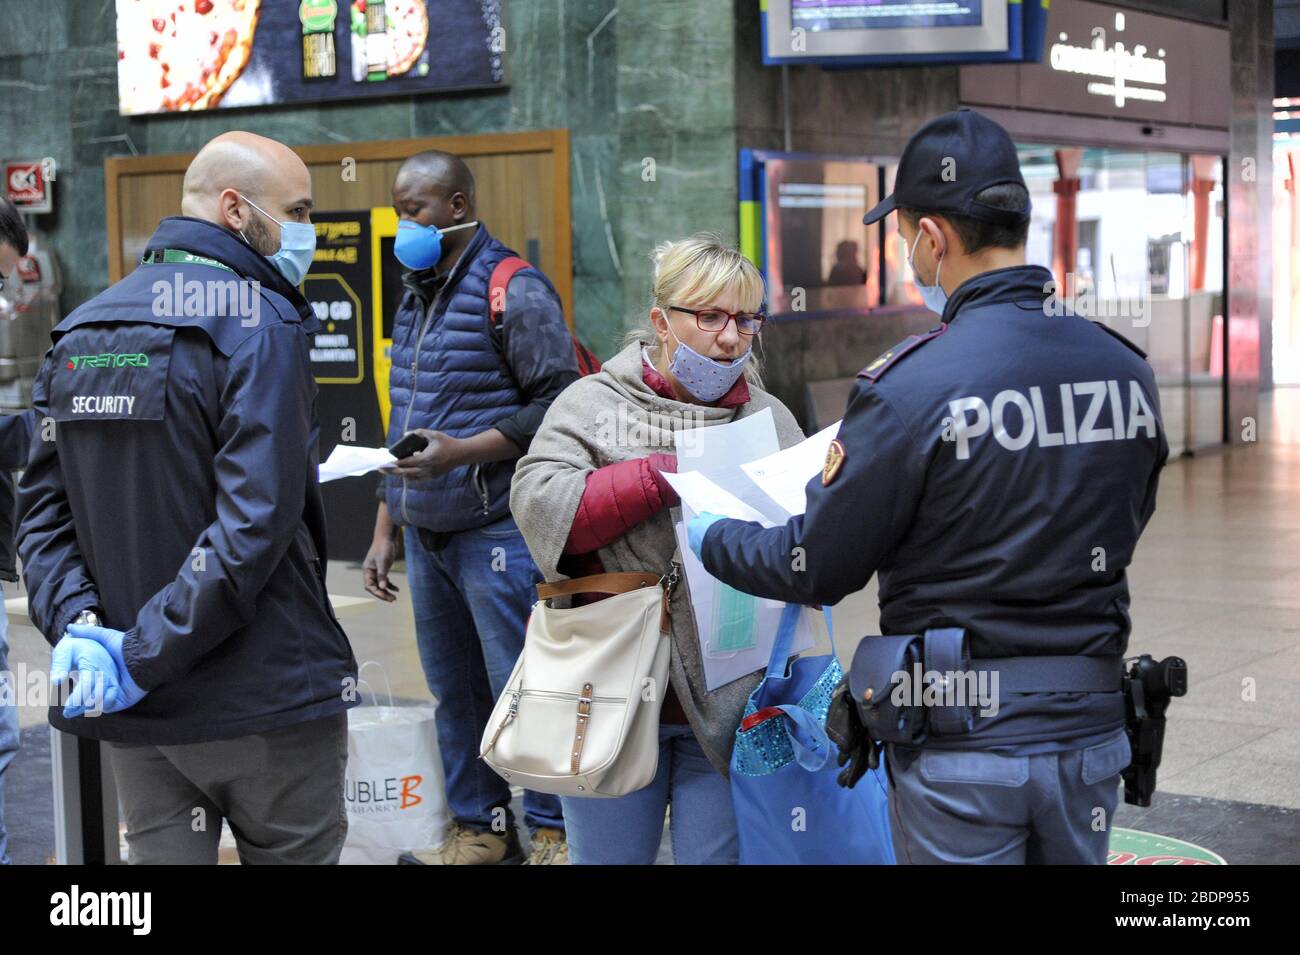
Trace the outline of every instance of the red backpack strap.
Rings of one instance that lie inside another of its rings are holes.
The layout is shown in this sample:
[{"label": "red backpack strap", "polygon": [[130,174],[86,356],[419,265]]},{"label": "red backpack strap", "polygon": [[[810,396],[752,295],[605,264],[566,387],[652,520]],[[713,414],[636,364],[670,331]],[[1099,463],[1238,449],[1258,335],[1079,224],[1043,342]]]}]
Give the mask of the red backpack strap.
[{"label": "red backpack strap", "polygon": [[597,373],[602,369],[602,363],[594,353],[575,337],[574,341],[575,349],[580,375],[585,376]]},{"label": "red backpack strap", "polygon": [[495,327],[500,324],[505,315],[507,287],[511,278],[520,270],[531,267],[531,263],[518,256],[510,256],[501,260],[495,267],[490,277],[488,295],[490,323]]},{"label": "red backpack strap", "polygon": [[[517,256],[511,256],[501,260],[495,267],[490,277],[488,294],[490,324],[494,328],[499,326],[505,315],[507,288],[510,279],[520,270],[532,267],[528,261]],[[584,376],[598,372],[601,368],[600,359],[574,337],[574,346],[580,374]]]}]

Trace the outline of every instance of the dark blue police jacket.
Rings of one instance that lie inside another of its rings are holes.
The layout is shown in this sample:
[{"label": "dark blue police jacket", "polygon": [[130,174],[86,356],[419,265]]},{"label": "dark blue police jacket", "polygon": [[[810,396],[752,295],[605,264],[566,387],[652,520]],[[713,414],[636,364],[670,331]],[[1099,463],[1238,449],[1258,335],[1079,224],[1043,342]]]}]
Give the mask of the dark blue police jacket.
[{"label": "dark blue police jacket", "polygon": [[[316,393],[308,348],[317,321],[302,295],[238,236],[212,223],[186,217],[165,218],[147,245],[146,260],[169,249],[215,260],[146,263],[62,320],[32,391],[38,433],[20,488],[20,548],[33,622],[52,644],[81,611],[97,607],[105,626],[125,631],[124,656],[133,679],[150,694],[121,713],[66,719],[53,707],[50,721],[64,731],[105,740],[158,744],[192,743],[259,733],[340,712],[354,704],[355,658],[326,596],[325,523],[318,481]],[[40,431],[52,420],[54,441]]]},{"label": "dark blue police jacket", "polygon": [[[1153,371],[1138,348],[1093,322],[1072,314],[1046,292],[1053,276],[1044,268],[1023,266],[995,270],[971,278],[952,293],[939,328],[892,348],[861,372],[825,471],[807,484],[807,512],[772,530],[738,520],[711,526],[703,543],[704,566],[722,581],[753,594],[814,605],[832,604],[863,587],[878,572],[882,633],[905,634],[946,626],[966,628],[974,658],[1044,655],[1122,656],[1130,633],[1126,572],[1139,536],[1154,510],[1158,475],[1168,455]],[[1124,723],[1124,705],[1117,684],[1115,692],[1001,694],[997,715],[978,717],[972,734],[930,738],[926,746],[962,748],[1016,747],[1021,752],[1076,748],[1103,738]]]}]

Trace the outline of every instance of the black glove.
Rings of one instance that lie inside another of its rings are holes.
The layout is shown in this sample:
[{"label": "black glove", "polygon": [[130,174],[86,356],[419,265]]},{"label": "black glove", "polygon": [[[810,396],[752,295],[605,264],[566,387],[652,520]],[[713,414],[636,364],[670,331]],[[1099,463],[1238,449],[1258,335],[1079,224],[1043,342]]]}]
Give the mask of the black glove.
[{"label": "black glove", "polygon": [[849,689],[847,674],[841,681],[833,693],[825,725],[828,737],[840,748],[836,764],[844,768],[837,778],[838,784],[846,788],[852,788],[868,770],[877,768],[879,764],[879,747],[868,735],[860,719],[857,708]]}]

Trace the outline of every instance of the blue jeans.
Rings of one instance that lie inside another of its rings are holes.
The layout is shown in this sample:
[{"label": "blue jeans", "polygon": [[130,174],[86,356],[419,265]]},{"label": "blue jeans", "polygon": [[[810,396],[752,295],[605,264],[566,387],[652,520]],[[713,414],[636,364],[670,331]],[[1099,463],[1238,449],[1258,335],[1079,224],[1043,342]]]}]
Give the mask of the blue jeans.
[{"label": "blue jeans", "polygon": [[[528,618],[541,577],[512,516],[489,525],[452,534],[439,549],[426,548],[414,527],[405,528],[406,565],[414,610],[418,649],[427,685],[439,702],[436,723],[450,812],[457,821],[480,832],[513,824],[509,785],[478,757],[481,738],[497,698],[502,693],[522,649]],[[559,797],[526,791],[523,802],[526,824],[531,832],[540,827],[564,828]]]},{"label": "blue jeans", "polygon": [[14,680],[8,677],[7,644],[7,614],[3,605],[3,591],[0,589],[0,679],[9,679],[8,691],[0,691],[0,744],[0,865],[9,864],[4,814],[5,808],[4,777],[6,768],[18,751],[20,738],[17,694],[19,690]]},{"label": "blue jeans", "polygon": [[1099,744],[1076,750],[1028,755],[1012,755],[976,750],[942,750],[889,747],[887,764],[890,781],[891,827],[898,864],[1105,864],[1110,831],[1118,801],[1119,774],[1130,762],[1130,744],[1122,728]]},{"label": "blue jeans", "polygon": [[661,725],[657,773],[649,786],[619,798],[563,797],[571,864],[626,865],[653,865],[662,837],[666,809],[671,804],[671,838],[675,864],[738,864],[738,836],[729,783],[711,765],[688,725]]}]

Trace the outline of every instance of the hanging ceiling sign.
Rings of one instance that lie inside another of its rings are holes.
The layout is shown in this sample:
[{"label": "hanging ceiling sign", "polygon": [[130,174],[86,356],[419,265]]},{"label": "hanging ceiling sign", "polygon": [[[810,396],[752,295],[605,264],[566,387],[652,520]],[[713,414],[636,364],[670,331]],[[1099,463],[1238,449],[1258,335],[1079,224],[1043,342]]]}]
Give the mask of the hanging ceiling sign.
[{"label": "hanging ceiling sign", "polygon": [[1116,7],[1087,0],[1052,0],[1046,26],[1046,50],[1041,62],[1006,66],[967,66],[960,68],[960,102],[970,105],[985,105],[1223,129],[1228,127],[1231,113],[1230,38],[1227,28]]}]

